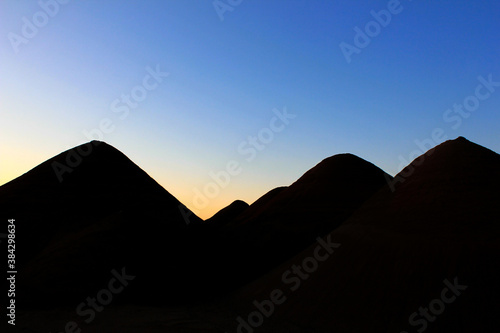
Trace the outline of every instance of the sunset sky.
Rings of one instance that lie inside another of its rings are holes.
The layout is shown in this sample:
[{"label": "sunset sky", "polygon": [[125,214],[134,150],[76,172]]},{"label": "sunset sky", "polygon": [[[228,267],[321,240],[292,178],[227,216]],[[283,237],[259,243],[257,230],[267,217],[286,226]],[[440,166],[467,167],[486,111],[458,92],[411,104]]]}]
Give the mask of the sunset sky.
[{"label": "sunset sky", "polygon": [[[237,198],[251,203],[272,188],[290,184],[323,159],[338,153],[351,152],[395,175],[410,160],[422,141],[426,150],[448,138],[462,136],[500,153],[500,2],[450,0],[444,1],[331,1],[309,0],[133,1],[29,1],[7,0],[0,3],[0,185],[12,180],[54,155],[95,138],[105,141],[123,152],[172,194],[201,217],[205,219]],[[237,171],[203,207],[195,202],[195,192],[203,193],[215,174],[227,168],[228,163]],[[441,140],[431,141],[441,129]],[[106,134],[98,128],[105,122]]]}]

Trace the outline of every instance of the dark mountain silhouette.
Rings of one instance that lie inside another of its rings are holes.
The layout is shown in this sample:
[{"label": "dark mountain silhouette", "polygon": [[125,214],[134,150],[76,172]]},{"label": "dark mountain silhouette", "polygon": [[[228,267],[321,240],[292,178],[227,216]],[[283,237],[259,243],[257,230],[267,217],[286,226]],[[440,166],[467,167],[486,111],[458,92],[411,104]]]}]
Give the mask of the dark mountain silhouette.
[{"label": "dark mountain silhouette", "polygon": [[245,202],[240,200],[236,200],[229,205],[225,207],[219,211],[210,218],[204,222],[214,226],[222,226],[229,222],[233,220],[245,210],[250,206]]},{"label": "dark mountain silhouette", "polygon": [[[329,232],[341,224],[358,208],[379,189],[386,184],[386,179],[393,178],[372,164],[351,154],[339,154],[324,160],[307,172],[294,183],[288,187],[283,187],[272,190],[253,204],[239,216],[229,225],[227,233],[232,238],[238,239],[240,243],[247,244],[252,253],[250,261],[252,265],[247,265],[257,275],[273,267],[296,254],[314,242],[316,238]],[[247,272],[248,277],[253,273]]]},{"label": "dark mountain silhouette", "polygon": [[[500,155],[488,149],[471,142],[460,136],[455,140],[449,140],[434,148],[413,161],[399,173],[389,185],[368,201],[360,211],[351,219],[351,223],[377,221],[378,225],[383,225],[394,230],[401,230],[417,232],[436,232],[451,233],[455,230],[461,231],[465,228],[476,229],[479,223],[483,230],[490,229],[498,231],[499,224],[492,217],[497,216],[500,211],[500,206],[496,204],[500,187],[498,176],[500,163]],[[431,210],[433,216],[428,216]]]},{"label": "dark mountain silhouette", "polygon": [[[324,160],[291,185],[272,190],[250,206],[237,200],[204,223],[118,150],[102,142],[92,142],[60,154],[0,188],[0,214],[5,218],[16,218],[18,266],[17,297],[24,311],[29,306],[35,309],[25,317],[44,321],[49,330],[65,324],[75,305],[108,285],[112,269],[136,276],[123,293],[116,297],[107,320],[93,322],[88,331],[125,330],[156,331],[165,329],[183,331],[235,331],[238,315],[245,319],[256,310],[256,304],[270,299],[273,291],[282,290],[285,298],[257,329],[264,332],[475,332],[496,331],[499,293],[500,219],[500,155],[460,137],[443,143],[415,160],[393,178],[372,164],[350,154],[337,155]],[[467,285],[450,302],[444,303],[442,296],[452,296],[449,284]],[[47,308],[51,305],[70,308],[65,312],[42,315],[35,311]],[[332,254],[324,249],[324,243],[337,243]],[[423,311],[430,306],[434,309],[424,321]],[[127,314],[126,324],[120,325],[122,311]],[[322,237],[323,247],[318,253],[318,236]],[[146,320],[145,312],[156,312]],[[150,304],[163,307],[143,308]]]},{"label": "dark mountain silhouette", "polygon": [[[172,196],[142,170],[119,151],[103,142],[93,141],[64,152],[41,164],[25,174],[0,187],[2,211],[13,211],[20,220],[27,220],[18,226],[23,233],[23,240],[27,243],[19,248],[26,252],[21,259],[28,260],[51,240],[57,239],[59,233],[71,232],[93,224],[95,219],[103,219],[128,208],[150,206],[158,200],[167,205],[163,210],[171,209],[174,214],[169,214],[169,225],[185,228],[186,224],[178,208],[180,202]],[[70,170],[61,174],[59,179],[56,170]],[[80,156],[85,151],[91,152],[86,156]],[[193,222],[201,220],[192,215]]]},{"label": "dark mountain silhouette", "polygon": [[[20,283],[24,285],[30,300],[56,293],[49,299],[55,302],[68,297],[77,299],[97,288],[112,269],[127,267],[128,271],[141,273],[128,293],[132,297],[149,301],[161,299],[162,290],[171,300],[195,298],[205,292],[212,295],[226,292],[259,276],[280,262],[292,256],[314,241],[315,236],[325,233],[342,222],[385,181],[386,174],[371,164],[351,155],[341,155],[327,159],[308,172],[290,187],[274,189],[248,208],[245,203],[236,201],[205,224],[123,154],[105,143],[94,141],[65,152],[43,163],[24,175],[0,188],[0,205],[7,214],[14,215],[20,220],[19,233],[23,233],[19,254],[24,273]],[[198,275],[209,270],[215,273],[199,282]],[[222,230],[230,221],[237,222]],[[150,296],[145,290],[151,290]]]},{"label": "dark mountain silhouette", "polygon": [[271,190],[236,217],[229,215],[218,220],[219,234],[225,241],[211,246],[218,250],[214,256],[222,260],[220,268],[225,286],[230,289],[251,281],[260,276],[285,260],[292,257],[315,241],[316,237],[326,234],[344,221],[366,200],[385,184],[387,179],[393,178],[370,163],[350,154],[341,154],[326,159],[304,174],[299,180],[287,187],[281,187]]},{"label": "dark mountain silhouette", "polygon": [[238,215],[232,214],[217,214],[217,223],[205,223],[202,233],[216,233],[220,240],[209,245],[213,257],[218,259],[211,263],[220,276],[216,289],[224,293],[228,292],[261,276],[284,261],[297,254],[315,241],[316,237],[326,234],[346,220],[359,206],[386,183],[386,179],[393,178],[370,163],[350,154],[341,154],[326,159],[304,174],[299,180],[287,187],[281,187],[271,190]]},{"label": "dark mountain silhouette", "polygon": [[[497,329],[496,313],[500,310],[497,300],[500,296],[498,281],[500,277],[500,231],[498,224],[500,214],[500,155],[460,137],[440,145],[414,161],[394,178],[397,184],[389,183],[370,199],[342,225],[326,236],[323,240],[341,244],[327,259],[311,269],[317,243],[263,277],[234,294],[233,302],[241,306],[239,313],[245,317],[256,308],[251,301],[269,299],[271,290],[279,288],[285,292],[286,300],[265,323],[269,330],[275,332],[412,332],[484,332]],[[450,290],[442,292],[447,286],[444,280],[466,286],[449,304],[442,301],[442,296],[451,297]],[[309,273],[301,269],[302,278],[298,273],[283,275],[295,265],[303,267],[307,261]],[[428,307],[434,307],[425,321],[423,312]],[[292,291],[297,281],[301,284]]]},{"label": "dark mountain silhouette", "polygon": [[271,190],[258,199],[253,203],[245,210],[238,215],[233,218],[232,224],[237,224],[246,222],[251,220],[264,212],[269,206],[275,197],[284,190],[288,188],[286,185],[282,187],[278,187]]},{"label": "dark mountain silhouette", "polygon": [[[0,188],[0,208],[3,216],[17,219],[17,262],[20,268],[20,297],[24,296],[31,301],[36,299],[56,302],[67,297],[78,299],[87,296],[108,279],[112,269],[120,270],[124,266],[131,275],[138,274],[130,290],[144,288],[138,294],[150,289],[171,291],[172,286],[181,293],[183,285],[191,291],[194,278],[189,276],[189,271],[186,267],[187,258],[199,258],[186,244],[194,241],[189,231],[202,221],[119,151],[103,142],[93,141],[60,154]],[[72,171],[58,178],[53,166]],[[180,256],[176,252],[187,246]],[[189,227],[185,216],[189,216]]]}]

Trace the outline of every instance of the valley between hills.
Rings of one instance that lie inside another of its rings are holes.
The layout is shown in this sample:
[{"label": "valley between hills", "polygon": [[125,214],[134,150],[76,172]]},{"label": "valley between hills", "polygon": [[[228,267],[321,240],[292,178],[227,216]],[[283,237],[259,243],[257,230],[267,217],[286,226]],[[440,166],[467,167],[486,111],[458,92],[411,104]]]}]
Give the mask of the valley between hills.
[{"label": "valley between hills", "polygon": [[[42,163],[23,175],[0,187],[0,210],[3,222],[15,217],[17,274],[16,287],[16,327],[26,332],[393,332],[485,332],[498,330],[500,263],[500,154],[460,137],[440,144],[415,160],[393,177],[371,163],[351,154],[334,155],[323,160],[290,185],[272,189],[250,205],[236,198],[234,202],[207,220],[200,219],[119,150],[103,142],[93,141],[62,153]],[[91,151],[61,182],[54,170],[54,164],[64,164],[68,153],[76,149]]]}]

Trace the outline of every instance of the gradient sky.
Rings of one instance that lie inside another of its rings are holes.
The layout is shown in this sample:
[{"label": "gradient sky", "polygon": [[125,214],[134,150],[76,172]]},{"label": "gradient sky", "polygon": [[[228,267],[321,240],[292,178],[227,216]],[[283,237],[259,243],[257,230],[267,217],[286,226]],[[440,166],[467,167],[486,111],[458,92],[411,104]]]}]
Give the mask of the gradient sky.
[{"label": "gradient sky", "polygon": [[[83,132],[97,128],[103,119],[110,119],[114,130],[104,134],[102,139],[122,151],[164,187],[201,217],[206,218],[235,199],[241,199],[251,203],[271,188],[290,184],[325,157],[344,152],[351,152],[375,164],[394,176],[419,146],[414,141],[430,139],[434,130],[440,127],[448,138],[463,136],[500,153],[500,86],[488,94],[468,117],[445,121],[446,112],[456,103],[473,102],[479,76],[500,82],[500,3],[495,1],[444,1],[402,0],[386,26],[371,32],[371,41],[347,62],[340,46],[342,42],[355,46],[355,27],[376,29],[371,12],[387,9],[394,1],[244,0],[219,16],[212,1],[94,1],[69,1],[55,10],[53,0],[42,0],[53,13],[46,15],[37,1],[5,0],[0,3],[0,184],[6,183],[60,152],[88,141]],[[202,191],[212,180],[208,173],[223,170],[231,159],[239,163],[241,171],[202,208],[193,201],[195,189]],[[125,116],[116,109],[125,105],[120,99],[142,83],[149,70],[157,68],[170,74]],[[274,111],[285,109],[295,117],[248,161],[251,153],[243,154],[237,148],[249,149],[248,136],[267,135]],[[40,26],[35,33],[25,26],[35,21]]]}]

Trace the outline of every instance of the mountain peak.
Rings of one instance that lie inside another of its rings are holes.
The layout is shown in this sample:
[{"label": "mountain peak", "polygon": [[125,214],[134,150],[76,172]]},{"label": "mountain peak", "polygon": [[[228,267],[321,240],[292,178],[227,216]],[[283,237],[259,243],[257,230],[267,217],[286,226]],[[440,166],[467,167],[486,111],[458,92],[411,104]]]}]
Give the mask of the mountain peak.
[{"label": "mountain peak", "polygon": [[478,147],[482,147],[477,144],[473,142],[462,136],[457,137],[457,138],[444,141],[444,142],[436,146],[435,148],[442,147],[450,147],[454,146],[456,147],[460,146],[464,147],[467,146],[471,147],[473,146]]},{"label": "mountain peak", "polygon": [[486,168],[494,162],[497,163],[500,158],[500,155],[491,150],[470,141],[464,137],[460,136],[455,139],[446,141],[431,149],[415,159],[396,176],[396,178],[412,178],[416,177],[420,174],[428,174],[447,173],[449,174],[464,168],[480,168]]},{"label": "mountain peak", "polygon": [[[323,160],[307,172],[293,184],[290,186],[296,186],[301,183],[306,184],[312,182],[319,181],[323,183],[328,180],[336,184],[343,182],[352,182],[352,179],[362,177],[367,174],[378,177],[378,176],[386,174],[381,169],[369,162],[351,153],[344,153],[331,156]],[[387,174],[386,176],[390,178]]]},{"label": "mountain peak", "polygon": [[111,145],[104,141],[94,140],[87,142],[73,148],[68,151],[75,150],[79,151],[82,155],[86,155],[87,150],[89,155],[94,151],[105,151],[112,152],[110,151],[117,152],[123,154],[120,150]]},{"label": "mountain peak", "polygon": [[496,209],[497,203],[494,195],[500,187],[500,155],[463,137],[459,137],[453,140],[448,140],[431,149],[414,160],[400,172],[393,179],[379,196],[371,201],[365,211],[360,211],[360,216],[364,214],[366,221],[378,220],[391,221],[395,227],[398,221],[404,220],[406,224],[400,224],[400,227],[422,228],[426,226],[441,227],[473,225],[477,224],[483,227],[489,223],[488,216],[497,216]]},{"label": "mountain peak", "polygon": [[241,200],[236,200],[216,213],[210,218],[204,222],[214,225],[222,225],[226,223],[231,221],[249,207],[249,204]]}]

